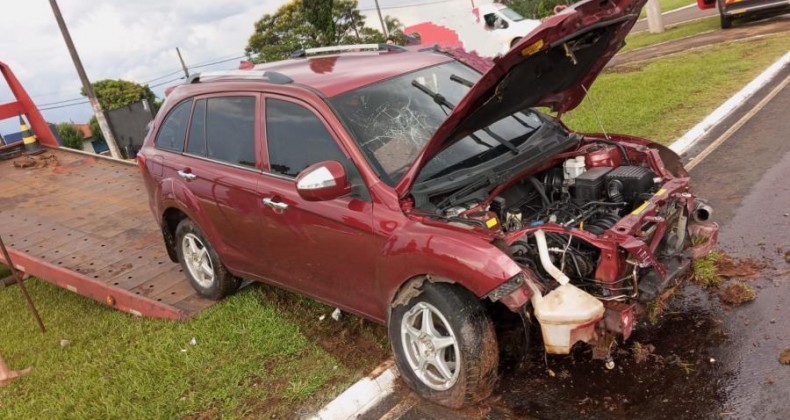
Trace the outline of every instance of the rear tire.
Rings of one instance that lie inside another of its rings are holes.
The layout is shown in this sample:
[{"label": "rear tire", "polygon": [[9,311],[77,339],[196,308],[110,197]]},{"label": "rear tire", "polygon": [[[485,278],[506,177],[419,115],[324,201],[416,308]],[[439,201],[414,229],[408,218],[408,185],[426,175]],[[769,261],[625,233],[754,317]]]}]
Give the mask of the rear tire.
[{"label": "rear tire", "polygon": [[460,408],[468,404],[477,402],[491,395],[496,382],[499,359],[498,345],[493,325],[479,300],[469,292],[456,285],[444,283],[426,283],[422,287],[422,292],[407,303],[393,308],[388,328],[396,364],[405,383],[420,396],[435,403],[452,408]]},{"label": "rear tire", "polygon": [[219,258],[214,248],[206,238],[205,234],[190,219],[183,219],[177,226],[175,235],[177,256],[184,272],[193,288],[202,296],[214,300],[219,300],[237,291],[240,285],[240,279],[230,274]]}]

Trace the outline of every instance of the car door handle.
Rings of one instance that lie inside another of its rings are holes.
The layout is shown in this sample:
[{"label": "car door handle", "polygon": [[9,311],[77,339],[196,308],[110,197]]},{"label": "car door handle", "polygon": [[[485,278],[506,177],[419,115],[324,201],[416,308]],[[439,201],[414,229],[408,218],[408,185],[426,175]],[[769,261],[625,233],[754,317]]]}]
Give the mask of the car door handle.
[{"label": "car door handle", "polygon": [[283,211],[287,209],[288,208],[288,204],[280,202],[274,201],[273,199],[269,198],[263,198],[262,200],[263,204],[275,210],[279,211]]},{"label": "car door handle", "polygon": [[187,172],[180,170],[177,173],[179,177],[186,180],[187,181],[191,181],[196,179],[197,177],[196,175],[190,172]]}]

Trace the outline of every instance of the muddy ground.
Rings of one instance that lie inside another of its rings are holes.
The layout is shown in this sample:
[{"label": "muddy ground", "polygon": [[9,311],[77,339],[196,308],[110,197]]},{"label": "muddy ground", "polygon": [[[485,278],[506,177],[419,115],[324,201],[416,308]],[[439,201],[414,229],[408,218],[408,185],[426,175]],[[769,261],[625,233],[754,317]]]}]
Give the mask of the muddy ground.
[{"label": "muddy ground", "polygon": [[[716,211],[714,218],[721,224],[720,249],[734,259],[751,258],[761,267],[757,276],[745,275],[740,279],[756,290],[756,300],[737,306],[722,304],[718,290],[703,289],[690,283],[681,288],[656,325],[641,322],[632,337],[615,355],[616,368],[608,371],[600,361],[591,361],[589,350],[578,349],[570,356],[551,356],[545,359],[542,352],[533,348],[525,362],[505,353],[499,384],[493,396],[484,403],[461,412],[448,410],[417,399],[403,387],[363,418],[378,418],[396,408],[396,419],[510,418],[564,419],[577,418],[687,418],[702,419],[735,418],[786,419],[790,413],[790,366],[780,363],[780,357],[790,344],[790,266],[786,254],[790,249],[790,124],[786,116],[790,106],[790,86],[786,88],[730,138],[692,170],[694,186],[699,195],[707,198]],[[711,142],[761,98],[759,93],[740,111],[711,132],[692,155]],[[790,76],[790,69],[786,69],[776,80]]]}]

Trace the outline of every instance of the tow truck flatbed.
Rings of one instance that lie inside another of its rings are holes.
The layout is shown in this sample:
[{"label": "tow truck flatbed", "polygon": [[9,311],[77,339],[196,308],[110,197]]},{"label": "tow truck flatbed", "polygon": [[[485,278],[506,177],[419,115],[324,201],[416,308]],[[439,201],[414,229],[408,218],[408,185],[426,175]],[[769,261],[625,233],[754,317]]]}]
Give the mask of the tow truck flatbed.
[{"label": "tow truck flatbed", "polygon": [[140,316],[170,319],[188,319],[216,302],[198,296],[188,282],[180,266],[169,259],[160,231],[149,210],[146,192],[138,169],[134,164],[49,147],[46,152],[54,155],[59,164],[41,168],[17,169],[11,160],[0,162],[0,233],[9,249],[13,264],[22,272],[88,297],[111,307]]}]

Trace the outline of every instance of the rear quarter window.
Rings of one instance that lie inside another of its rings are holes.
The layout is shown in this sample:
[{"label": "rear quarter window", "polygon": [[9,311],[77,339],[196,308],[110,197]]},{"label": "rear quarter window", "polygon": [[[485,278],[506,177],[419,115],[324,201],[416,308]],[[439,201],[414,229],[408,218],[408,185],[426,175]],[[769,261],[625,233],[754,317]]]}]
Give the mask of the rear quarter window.
[{"label": "rear quarter window", "polygon": [[192,102],[191,100],[187,100],[176,106],[165,118],[157,134],[155,144],[157,148],[167,150],[178,152],[182,152],[183,150],[187,128]]}]

